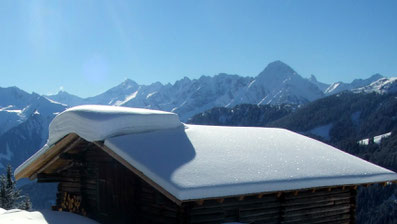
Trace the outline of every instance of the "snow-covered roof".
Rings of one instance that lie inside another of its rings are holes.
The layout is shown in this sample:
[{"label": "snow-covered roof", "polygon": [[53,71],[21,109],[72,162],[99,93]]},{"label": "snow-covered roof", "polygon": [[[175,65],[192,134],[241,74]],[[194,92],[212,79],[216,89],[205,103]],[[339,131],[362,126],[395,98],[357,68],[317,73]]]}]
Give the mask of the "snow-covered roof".
[{"label": "snow-covered roof", "polygon": [[175,128],[182,125],[177,115],[173,113],[161,111],[135,108],[95,105],[84,105],[71,108],[67,110],[55,117],[49,128],[49,136],[48,145],[51,145],[69,133],[76,132],[81,137],[88,141],[100,141],[114,136],[142,132],[146,132],[156,130]]},{"label": "snow-covered roof", "polygon": [[15,175],[24,169],[43,154],[58,141],[70,133],[76,133],[82,138],[89,142],[102,141],[111,137],[121,135],[135,133],[139,133],[157,130],[175,128],[183,125],[176,114],[162,111],[136,108],[110,106],[96,105],[81,105],[66,110],[55,117],[49,126],[49,138],[44,146],[36,153],[22,164],[15,170]]},{"label": "snow-covered roof", "polygon": [[31,163],[51,148],[54,143],[69,133],[75,133],[88,141],[104,141],[105,146],[127,162],[179,200],[185,200],[227,196],[256,193],[292,190],[319,187],[391,181],[397,180],[397,174],[391,171],[370,163],[318,141],[284,129],[275,128],[229,127],[190,125],[180,123],[175,114],[171,113],[118,107],[100,106],[85,106],[73,108],[64,112],[54,119],[50,126],[50,135],[49,144],[40,150],[26,162],[16,169],[16,174],[29,167]]}]

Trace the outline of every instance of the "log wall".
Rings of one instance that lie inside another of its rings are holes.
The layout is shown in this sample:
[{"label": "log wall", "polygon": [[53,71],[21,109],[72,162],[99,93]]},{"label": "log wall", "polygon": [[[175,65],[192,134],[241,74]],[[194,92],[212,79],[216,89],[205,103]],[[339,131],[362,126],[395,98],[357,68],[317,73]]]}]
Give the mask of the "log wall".
[{"label": "log wall", "polygon": [[180,207],[155,189],[94,144],[86,144],[74,153],[62,154],[59,158],[69,162],[55,172],[47,174],[43,173],[37,175],[38,182],[59,182],[56,205],[52,209],[72,212],[88,216],[102,223],[137,223],[141,224],[150,223],[177,223],[204,224],[231,222],[256,223],[349,223],[354,223],[356,190],[352,187],[348,188],[328,188],[295,192],[288,192],[235,197],[221,198],[202,201],[183,202]]},{"label": "log wall", "polygon": [[210,200],[199,203],[195,202],[190,202],[186,209],[188,216],[188,223],[202,224],[230,222],[257,223],[308,223],[354,223],[355,209],[355,199],[356,191],[353,187],[349,188],[343,188],[338,188],[300,191],[298,192],[277,193],[271,194]]}]

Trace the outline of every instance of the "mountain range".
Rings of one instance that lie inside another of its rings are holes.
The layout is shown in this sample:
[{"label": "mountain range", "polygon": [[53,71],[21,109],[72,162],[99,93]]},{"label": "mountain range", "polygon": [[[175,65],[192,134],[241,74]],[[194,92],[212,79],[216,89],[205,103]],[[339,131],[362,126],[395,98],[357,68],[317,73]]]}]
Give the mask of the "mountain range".
[{"label": "mountain range", "polygon": [[121,106],[136,107],[169,111],[178,113],[182,121],[185,121],[194,115],[201,112],[218,106],[229,107],[244,103],[261,105],[268,104],[276,105],[283,104],[291,104],[302,105],[320,98],[337,93],[342,91],[360,88],[367,86],[373,82],[386,77],[376,74],[367,79],[357,79],[350,83],[337,82],[329,85],[318,81],[313,75],[309,78],[304,78],[298,74],[288,65],[280,61],[276,61],[271,63],[260,73],[255,77],[245,77],[221,73],[212,77],[208,76],[203,76],[198,79],[190,79],[186,77],[177,81],[173,84],[162,84],[158,82],[148,85],[140,85],[129,79],[103,93],[93,97],[83,98],[61,91],[54,95],[45,96],[54,101],[70,106],[74,106],[84,104],[97,104]]}]

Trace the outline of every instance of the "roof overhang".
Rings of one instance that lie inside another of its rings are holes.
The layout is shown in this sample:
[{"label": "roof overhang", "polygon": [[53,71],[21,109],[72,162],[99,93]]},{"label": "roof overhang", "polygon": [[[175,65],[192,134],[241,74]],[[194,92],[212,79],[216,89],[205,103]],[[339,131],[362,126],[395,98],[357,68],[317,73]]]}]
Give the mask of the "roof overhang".
[{"label": "roof overhang", "polygon": [[35,179],[37,174],[43,171],[58,161],[60,154],[67,151],[71,149],[77,145],[84,140],[80,138],[77,134],[71,133],[60,140],[50,148],[52,149],[46,151],[33,160],[29,165],[25,166],[17,172],[15,172],[15,176],[16,180],[23,178]]}]

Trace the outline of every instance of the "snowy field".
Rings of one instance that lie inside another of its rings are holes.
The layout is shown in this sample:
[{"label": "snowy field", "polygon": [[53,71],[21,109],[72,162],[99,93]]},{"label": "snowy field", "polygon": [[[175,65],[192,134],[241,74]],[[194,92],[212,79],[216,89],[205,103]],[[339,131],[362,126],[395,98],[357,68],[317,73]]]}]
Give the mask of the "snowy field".
[{"label": "snowy field", "polygon": [[[16,224],[72,224],[70,223],[77,224],[99,224],[99,223],[91,219],[82,216],[67,212],[61,212],[48,210],[34,211],[28,211],[17,209],[7,210],[0,208],[0,223],[3,224],[9,223]],[[229,223],[223,223],[226,224],[243,224],[245,223],[234,222]]]},{"label": "snowy field", "polygon": [[88,218],[82,216],[67,212],[61,212],[48,210],[34,211],[28,211],[17,209],[7,210],[0,208],[0,223],[3,224],[9,223],[16,224],[71,224],[69,223],[78,224],[98,224],[97,222]]}]

